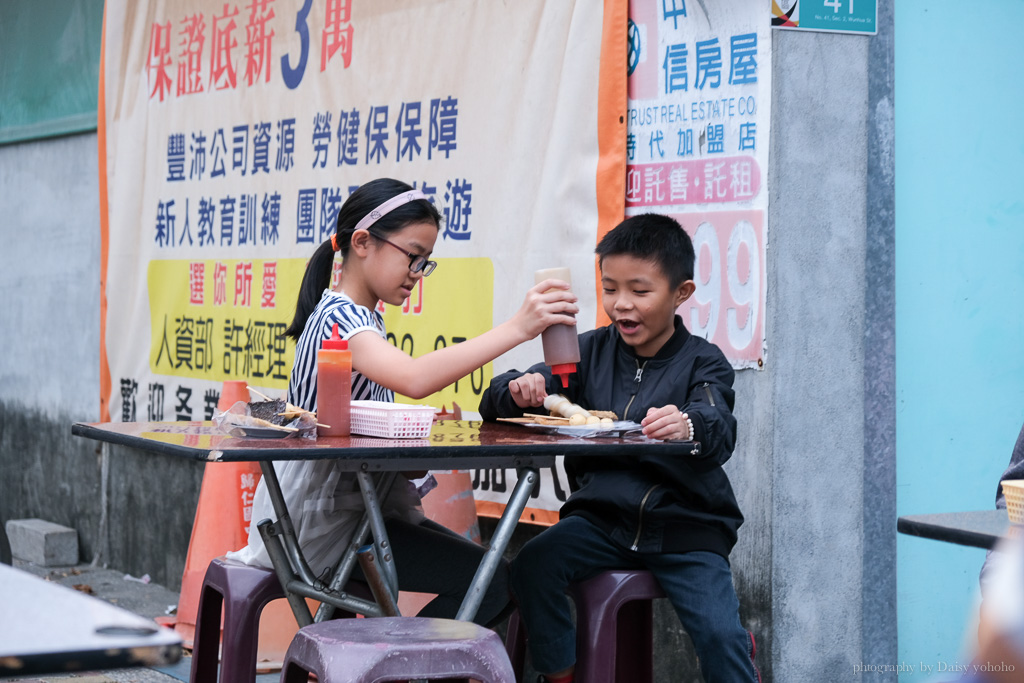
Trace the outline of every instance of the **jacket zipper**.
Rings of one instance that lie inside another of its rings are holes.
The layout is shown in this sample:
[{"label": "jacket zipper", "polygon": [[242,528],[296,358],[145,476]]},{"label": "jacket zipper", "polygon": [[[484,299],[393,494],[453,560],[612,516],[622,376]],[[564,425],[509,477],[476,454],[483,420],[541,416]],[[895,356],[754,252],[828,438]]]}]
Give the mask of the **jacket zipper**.
[{"label": "jacket zipper", "polygon": [[709,402],[712,407],[715,407],[715,402],[709,388],[710,384],[711,383],[705,382],[703,387],[708,398]]},{"label": "jacket zipper", "polygon": [[643,512],[647,501],[654,490],[660,486],[660,484],[653,484],[646,492],[640,503],[638,513],[638,523],[637,530],[631,550],[635,552],[638,550],[638,545],[641,537],[643,526]]},{"label": "jacket zipper", "polygon": [[635,361],[637,366],[636,374],[633,381],[634,383],[634,391],[623,413],[622,420],[628,420],[628,412],[637,394],[638,394],[644,368],[645,368],[647,361],[644,361],[642,365],[639,361]]}]

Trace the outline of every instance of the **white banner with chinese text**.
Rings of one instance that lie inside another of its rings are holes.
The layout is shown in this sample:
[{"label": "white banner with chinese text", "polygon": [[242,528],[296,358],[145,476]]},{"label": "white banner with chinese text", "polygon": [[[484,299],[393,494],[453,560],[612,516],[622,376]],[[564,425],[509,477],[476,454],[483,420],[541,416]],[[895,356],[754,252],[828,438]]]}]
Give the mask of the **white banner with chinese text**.
[{"label": "white banner with chinese text", "polygon": [[[224,379],[241,379],[271,395],[284,396],[295,347],[280,336],[290,321],[306,259],[331,234],[337,209],[357,186],[383,175],[405,180],[430,196],[446,218],[434,254],[440,265],[402,307],[388,307],[384,316],[393,342],[415,356],[478,334],[515,313],[538,268],[569,266],[582,301],[581,329],[590,329],[597,319],[593,248],[600,236],[621,219],[625,144],[625,0],[493,3],[420,0],[173,0],[157,3],[106,1],[99,129],[103,236],[101,398],[104,420],[210,420]],[[541,356],[539,342],[530,342],[427,400],[438,407],[456,402],[472,411],[494,372],[531,364]]]}]

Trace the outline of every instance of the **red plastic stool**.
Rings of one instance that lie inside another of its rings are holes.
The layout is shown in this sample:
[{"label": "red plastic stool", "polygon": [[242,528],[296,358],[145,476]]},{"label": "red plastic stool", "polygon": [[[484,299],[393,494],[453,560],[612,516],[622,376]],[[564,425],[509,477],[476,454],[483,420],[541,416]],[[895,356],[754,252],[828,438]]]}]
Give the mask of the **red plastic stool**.
[{"label": "red plastic stool", "polygon": [[[243,683],[255,680],[260,616],[265,606],[272,601],[286,596],[273,570],[250,566],[221,557],[211,561],[206,573],[199,599],[192,656],[190,683],[209,683],[218,680],[222,683]],[[369,589],[356,582],[347,586],[355,596],[370,597]],[[339,617],[355,616],[338,609],[335,614]],[[220,644],[220,671],[218,679],[218,648]],[[223,606],[223,633],[220,625]]]},{"label": "red plastic stool", "polygon": [[[652,573],[644,570],[611,570],[570,586],[567,592],[575,603],[577,618],[577,655],[575,679],[591,683],[640,683],[653,681],[652,635],[653,623],[652,599],[666,597]],[[517,610],[510,619],[506,636],[506,649],[517,676],[517,681],[521,681],[525,664],[526,635]]]},{"label": "red plastic stool", "polygon": [[495,632],[470,622],[418,617],[384,617],[321,622],[300,629],[287,650],[280,683],[306,683],[311,672],[320,683],[373,683],[396,680],[470,678],[488,683],[513,683],[515,676],[500,639]]}]

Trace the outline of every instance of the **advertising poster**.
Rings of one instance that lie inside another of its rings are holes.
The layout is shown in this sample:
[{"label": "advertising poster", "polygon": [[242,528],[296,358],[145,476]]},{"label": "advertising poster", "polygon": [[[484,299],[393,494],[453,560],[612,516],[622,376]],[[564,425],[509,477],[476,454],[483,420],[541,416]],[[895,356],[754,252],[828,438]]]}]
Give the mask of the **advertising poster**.
[{"label": "advertising poster", "polygon": [[[764,17],[764,7],[757,3],[704,3],[681,0],[631,0],[629,4],[627,65],[628,81],[628,110],[626,138],[625,215],[654,212],[671,215],[678,220],[694,241],[696,294],[678,310],[689,330],[719,346],[736,369],[761,369],[766,361],[765,315],[766,307],[767,189],[771,80],[771,31]],[[561,466],[542,471],[539,490],[522,520],[545,525],[557,521],[557,511],[569,496],[569,481]],[[505,501],[516,481],[514,470],[475,471],[474,488],[478,510],[500,509],[497,501]],[[598,300],[597,326],[608,323]]]},{"label": "advertising poster", "polygon": [[771,81],[771,32],[758,3],[699,3],[682,1],[635,0],[630,3],[628,70],[629,108],[627,150],[626,215],[648,212],[667,213],[678,220],[694,241],[696,293],[679,310],[689,331],[717,344],[736,368],[762,368],[765,361],[766,256],[768,191],[766,186],[768,165]]},{"label": "advertising poster", "polygon": [[[377,177],[399,178],[428,194],[445,219],[432,257],[440,264],[402,306],[382,308],[390,341],[414,356],[473,337],[514,314],[539,268],[569,266],[576,291],[595,292],[594,244],[622,218],[626,1],[481,3],[474,0],[242,0],[170,0],[156,4],[109,0],[105,8],[99,127],[102,231],[101,417],[118,421],[186,421],[211,419],[224,379],[242,379],[269,396],[285,396],[295,345],[281,335],[292,317],[306,259],[331,235],[338,208],[357,186]],[[540,357],[539,341],[522,346],[420,403],[474,410],[494,371],[530,365]],[[593,296],[587,296],[579,318],[585,330],[597,320]],[[480,472],[483,490],[497,491],[497,479]]]},{"label": "advertising poster", "polygon": [[[100,111],[103,247],[101,385],[104,420],[210,420],[224,379],[242,379],[270,396],[284,396],[295,346],[280,335],[290,321],[307,257],[331,234],[337,208],[361,183],[383,176],[402,179],[429,195],[445,218],[433,256],[440,264],[403,305],[382,310],[392,343],[415,356],[477,335],[515,313],[537,269],[568,265],[581,300],[580,331],[604,324],[592,248],[625,215],[654,210],[676,216],[695,240],[697,293],[680,311],[692,331],[718,344],[738,369],[764,364],[771,33],[756,5],[725,6],[649,0],[606,2],[530,2],[505,3],[343,0],[248,0],[244,3],[177,0],[150,6],[112,0],[106,4]],[[494,372],[527,367],[541,358],[539,340],[505,355],[423,402],[473,411]],[[524,520],[550,524],[569,491],[565,475],[559,467],[541,474],[541,484]],[[481,514],[498,514],[516,480],[514,471],[474,471],[474,495]]]}]

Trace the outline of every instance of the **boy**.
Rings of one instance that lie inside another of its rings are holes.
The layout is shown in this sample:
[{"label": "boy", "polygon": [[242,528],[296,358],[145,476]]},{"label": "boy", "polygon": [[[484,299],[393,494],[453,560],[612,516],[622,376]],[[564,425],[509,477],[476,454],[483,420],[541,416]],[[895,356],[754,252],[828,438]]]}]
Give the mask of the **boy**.
[{"label": "boy", "polygon": [[572,682],[575,657],[575,631],[564,591],[567,585],[615,568],[649,568],[671,601],[698,654],[705,681],[758,681],[752,635],[741,627],[728,557],[743,519],[722,464],[730,457],[735,441],[733,370],[717,346],[689,334],[674,310],[694,293],[694,250],[691,240],[675,220],[652,213],[626,219],[600,241],[596,251],[601,269],[604,309],[613,324],[579,335],[581,360],[565,391],[544,364],[494,377],[482,399],[480,411],[484,419],[522,415],[525,410],[541,406],[547,393],[561,393],[584,408],[614,411],[620,419],[640,422],[649,438],[700,441],[700,455],[686,458],[638,457],[565,458],[565,466],[573,493],[560,511],[560,521],[527,543],[512,564],[512,588],[526,626],[533,665],[551,683]]}]

